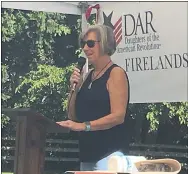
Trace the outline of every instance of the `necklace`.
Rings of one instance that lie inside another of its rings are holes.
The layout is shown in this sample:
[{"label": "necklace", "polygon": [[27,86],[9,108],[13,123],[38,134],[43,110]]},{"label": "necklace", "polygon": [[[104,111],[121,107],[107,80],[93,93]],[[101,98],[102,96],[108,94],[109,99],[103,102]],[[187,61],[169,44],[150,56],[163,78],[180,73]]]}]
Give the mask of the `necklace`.
[{"label": "necklace", "polygon": [[[100,74],[108,65],[111,61],[111,59],[99,72],[92,80],[91,78],[91,83],[89,84],[88,89],[91,89],[92,85],[92,84]],[[92,77],[93,75],[95,73],[92,73]],[[93,72],[94,72],[94,71],[93,70]]]}]

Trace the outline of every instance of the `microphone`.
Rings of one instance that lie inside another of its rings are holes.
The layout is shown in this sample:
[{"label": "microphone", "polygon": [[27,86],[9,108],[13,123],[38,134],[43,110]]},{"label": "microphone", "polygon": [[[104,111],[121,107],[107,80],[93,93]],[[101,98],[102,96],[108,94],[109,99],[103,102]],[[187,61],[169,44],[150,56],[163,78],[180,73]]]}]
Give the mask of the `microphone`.
[{"label": "microphone", "polygon": [[[78,62],[77,67],[80,71],[81,72],[83,68],[84,64],[85,66],[86,60],[84,57],[80,57],[79,59],[78,57]],[[77,83],[75,81],[74,85],[73,83],[72,92],[74,92],[76,88]]]}]

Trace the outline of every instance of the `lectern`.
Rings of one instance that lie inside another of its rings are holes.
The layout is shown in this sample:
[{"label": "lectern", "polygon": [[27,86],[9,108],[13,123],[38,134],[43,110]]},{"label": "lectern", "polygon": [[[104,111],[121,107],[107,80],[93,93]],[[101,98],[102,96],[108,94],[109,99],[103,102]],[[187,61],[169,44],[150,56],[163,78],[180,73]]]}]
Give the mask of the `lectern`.
[{"label": "lectern", "polygon": [[16,121],[16,147],[15,151],[14,168],[14,174],[43,174],[44,170],[45,152],[45,146],[46,134],[49,133],[67,133],[70,131],[66,128],[64,128],[46,117],[39,113],[29,108],[20,108],[18,109],[2,109],[2,112],[6,114],[6,115],[10,117],[10,119]]}]

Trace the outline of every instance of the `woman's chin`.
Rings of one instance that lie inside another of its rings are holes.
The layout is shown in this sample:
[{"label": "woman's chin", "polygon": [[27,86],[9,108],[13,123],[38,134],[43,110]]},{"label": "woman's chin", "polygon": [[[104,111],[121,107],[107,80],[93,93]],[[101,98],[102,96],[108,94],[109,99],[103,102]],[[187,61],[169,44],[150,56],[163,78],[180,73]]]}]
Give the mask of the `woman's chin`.
[{"label": "woman's chin", "polygon": [[91,65],[92,65],[93,61],[92,61],[88,59],[88,64]]},{"label": "woman's chin", "polygon": [[93,58],[88,56],[87,59],[88,57],[88,63],[91,63],[92,64],[93,62]]}]

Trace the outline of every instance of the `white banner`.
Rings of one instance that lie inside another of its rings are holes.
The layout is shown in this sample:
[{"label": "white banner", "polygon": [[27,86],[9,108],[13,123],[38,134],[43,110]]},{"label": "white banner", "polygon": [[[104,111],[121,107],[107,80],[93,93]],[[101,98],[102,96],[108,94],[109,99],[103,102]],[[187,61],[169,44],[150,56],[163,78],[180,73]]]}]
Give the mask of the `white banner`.
[{"label": "white banner", "polygon": [[113,61],[125,69],[128,75],[130,83],[130,89],[131,95],[130,102],[135,103],[160,102],[171,102],[188,101],[188,42],[187,44],[188,36],[188,2],[100,2],[100,12],[99,16],[100,22],[105,24],[113,28],[116,37],[117,47],[117,51],[112,57]]}]

